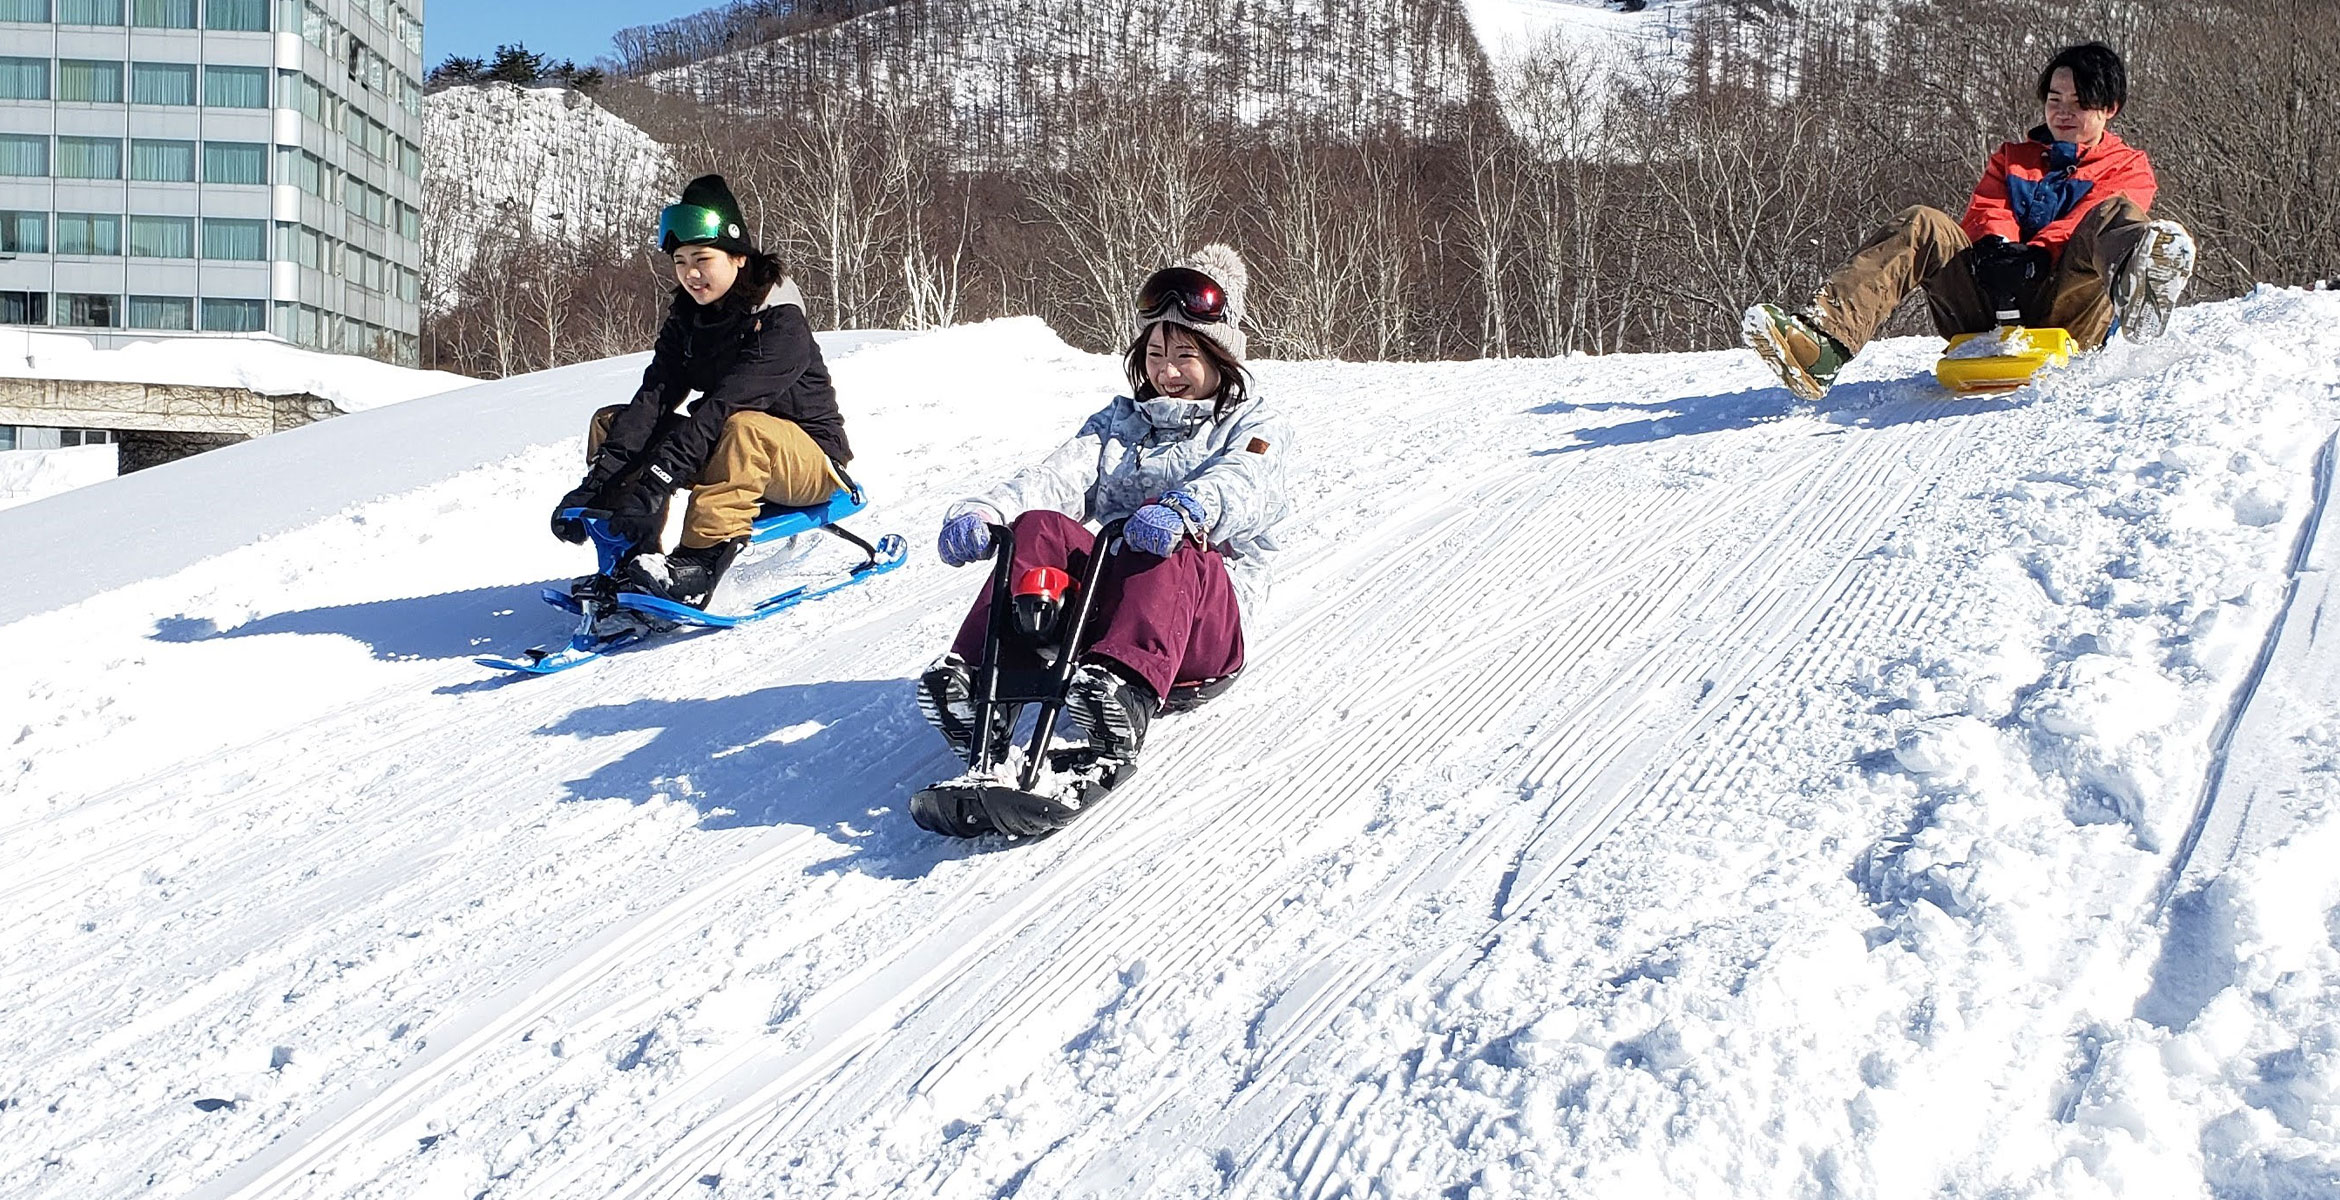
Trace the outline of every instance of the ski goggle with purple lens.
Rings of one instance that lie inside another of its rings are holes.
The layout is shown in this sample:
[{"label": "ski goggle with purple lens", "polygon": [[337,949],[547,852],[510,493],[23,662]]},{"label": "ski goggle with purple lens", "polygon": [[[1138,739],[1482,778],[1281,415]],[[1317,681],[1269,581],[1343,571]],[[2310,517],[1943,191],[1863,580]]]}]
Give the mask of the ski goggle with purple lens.
[{"label": "ski goggle with purple lens", "polygon": [[742,235],[736,223],[727,225],[722,214],[714,209],[696,205],[677,204],[665,207],[660,214],[656,244],[660,252],[672,254],[681,245],[711,243],[726,236],[736,239]]},{"label": "ski goggle with purple lens", "polygon": [[1225,292],[1217,282],[1202,272],[1187,267],[1171,267],[1159,270],[1147,278],[1137,296],[1138,315],[1143,320],[1153,320],[1166,316],[1175,307],[1186,319],[1199,324],[1219,323],[1227,319]]}]

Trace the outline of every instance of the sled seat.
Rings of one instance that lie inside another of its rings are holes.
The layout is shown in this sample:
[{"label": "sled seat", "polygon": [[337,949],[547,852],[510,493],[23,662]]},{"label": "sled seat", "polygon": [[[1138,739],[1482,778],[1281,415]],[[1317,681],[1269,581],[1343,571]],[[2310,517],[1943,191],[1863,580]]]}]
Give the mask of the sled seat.
[{"label": "sled seat", "polygon": [[751,544],[763,544],[832,525],[867,508],[867,495],[854,487],[839,487],[828,499],[817,505],[797,507],[783,506],[767,502],[762,506],[752,524]]}]

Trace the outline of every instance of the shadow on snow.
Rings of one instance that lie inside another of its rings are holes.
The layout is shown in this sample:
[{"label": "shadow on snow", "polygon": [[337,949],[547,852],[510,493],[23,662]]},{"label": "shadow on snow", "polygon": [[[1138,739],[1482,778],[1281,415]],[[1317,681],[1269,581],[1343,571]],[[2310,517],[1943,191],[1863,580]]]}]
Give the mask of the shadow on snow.
[{"label": "shadow on snow", "polygon": [[1624,411],[1650,412],[1648,418],[1573,431],[1574,443],[1532,452],[1533,456],[1552,456],[1601,447],[1649,443],[1666,439],[1751,428],[1798,415],[1817,416],[1836,428],[1873,429],[2019,407],[2026,403],[2022,392],[1996,396],[1958,397],[1938,387],[1928,376],[1840,384],[1816,404],[1806,404],[1780,386],[1638,404],[1609,402],[1575,403],[1556,401],[1531,410],[1540,414]]},{"label": "shadow on snow", "polygon": [[563,641],[575,619],[544,604],[538,595],[547,583],[528,583],[274,613],[224,629],[207,617],[172,616],[158,621],[152,638],[162,642],[182,643],[283,634],[338,635],[369,645],[376,660],[391,661],[467,658],[485,654],[515,654],[529,646]]},{"label": "shadow on snow", "polygon": [[780,685],[738,695],[707,698],[651,699],[581,708],[536,731],[540,736],[650,738],[582,778],[567,781],[568,801],[647,801],[657,796],[688,801],[701,813],[700,827],[709,830],[800,824],[836,841],[845,852],[811,870],[904,878],[921,877],[940,861],[1004,847],[1000,838],[958,843],[919,831],[907,817],[909,793],[961,769],[917,711],[912,681],[895,678]]}]

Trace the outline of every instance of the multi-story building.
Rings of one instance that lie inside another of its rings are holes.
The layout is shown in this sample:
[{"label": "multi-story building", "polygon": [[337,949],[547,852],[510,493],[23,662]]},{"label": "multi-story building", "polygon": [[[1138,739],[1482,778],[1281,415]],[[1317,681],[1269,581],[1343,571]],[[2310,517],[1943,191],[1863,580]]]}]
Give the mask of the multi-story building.
[{"label": "multi-story building", "polygon": [[418,360],[422,0],[0,0],[0,324],[58,327],[118,336],[135,331],[270,331],[297,344],[411,364]]}]

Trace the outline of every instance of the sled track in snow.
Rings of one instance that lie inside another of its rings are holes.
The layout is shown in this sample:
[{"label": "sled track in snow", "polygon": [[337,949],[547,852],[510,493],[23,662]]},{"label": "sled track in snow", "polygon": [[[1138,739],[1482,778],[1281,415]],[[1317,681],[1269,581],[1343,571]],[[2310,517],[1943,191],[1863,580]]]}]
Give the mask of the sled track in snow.
[{"label": "sled track in snow", "polygon": [[[1272,885],[1277,857],[1335,810],[1361,801],[1403,764],[1497,723],[1508,706],[1476,702],[1471,695],[1513,696],[1593,655],[1640,639],[1649,645],[1555,726],[1553,740],[1519,752],[1534,790],[1558,782],[1544,826],[1530,836],[1537,890],[1650,791],[1632,787],[1658,746],[1696,736],[1747,677],[1772,665],[1844,589],[1848,565],[1928,479],[1952,433],[1916,425],[1914,438],[1855,431],[1817,439],[1794,471],[1782,468],[1714,505],[1608,517],[1643,533],[1615,539],[1572,586],[1553,596],[1504,596],[1503,546],[1569,545],[1610,497],[1569,492],[1570,474],[1537,464],[1485,487],[1460,509],[1431,509],[1411,523],[1404,544],[1296,620],[1259,657],[1283,690],[1310,664],[1338,662],[1343,645],[1415,647],[1441,636],[1461,653],[1390,653],[1384,672],[1328,671],[1317,713],[1343,713],[1368,696],[1407,695],[1409,703],[1352,721],[1322,719],[1299,731],[1273,706],[1221,703],[1207,743],[1165,739],[1146,775],[1049,846],[1062,851],[1019,903],[979,923],[991,946],[971,960],[955,953],[877,1010],[858,986],[809,1008],[862,1010],[852,1041],[887,1040],[883,1064],[855,1044],[806,1049],[658,1157],[628,1196],[675,1196],[825,1132],[888,1117],[867,1107],[958,1086],[954,1074],[983,1072],[1046,1014],[1076,1001],[1120,965],[1143,960],[1151,974],[1190,979],[1282,898]],[[1306,1044],[1377,971],[1355,963],[1309,974],[1319,988],[1276,1002],[1296,1014],[1274,1039],[1287,1048]],[[1703,675],[1716,701],[1657,731],[1629,719],[1585,729],[1587,718]],[[1469,861],[1518,852],[1516,822],[1492,822],[1461,855],[1383,889],[1385,905],[1446,887]],[[1592,774],[1564,770],[1584,758],[1614,763],[1632,749],[1643,754],[1587,808]],[[1734,516],[1776,503],[1786,508],[1755,523],[1772,534],[1732,548],[1716,535]],[[574,1194],[615,1164],[578,1162],[544,1185],[548,1194]],[[1828,565],[1819,592],[1778,585],[1777,574],[1814,556]],[[1375,595],[1400,563],[1469,564]],[[1714,625],[1689,654],[1660,627],[1702,621]],[[1106,877],[1141,862],[1148,867],[1131,885],[1106,889]],[[1739,568],[1769,555],[1775,574],[1752,580]],[[1158,819],[1157,797],[1182,802],[1179,821]],[[1291,583],[1305,588],[1340,569],[1335,563]],[[1173,1098],[1131,1105],[1141,1121]],[[1096,905],[1058,901],[1105,888]],[[935,938],[965,947],[957,922]],[[1080,956],[1050,954],[1064,944],[1084,947]],[[1279,1062],[1273,1054],[1255,1070],[1271,1075]],[[1228,779],[1226,762],[1249,762]]]},{"label": "sled track in snow", "polygon": [[[2300,577],[2307,567],[2323,521],[2328,517],[2334,487],[2335,459],[2340,453],[2340,432],[2327,436],[2315,462],[2313,506],[2302,522],[2286,564],[2287,583],[2282,603],[2264,636],[2252,666],[2222,714],[2212,735],[2210,765],[2189,823],[2156,894],[2155,918],[2164,920],[2216,818],[2232,740],[2273,661],[2298,594]],[[2223,846],[2219,866],[2223,868],[2234,847]],[[2244,814],[2237,814],[2231,824],[2239,826]]]},{"label": "sled track in snow", "polygon": [[[1839,671],[1864,632],[1909,618],[1897,567],[1861,557],[1889,522],[1931,485],[1953,435],[1933,433],[1906,446],[1911,462],[1896,464],[1888,454],[1846,463],[1833,485],[1816,488],[1806,501],[1835,507],[1792,546],[1753,556],[1783,569],[1828,565],[1820,586],[1775,587],[1776,575],[1756,582],[1753,594],[1733,603],[1736,576],[1725,568],[1713,571],[1682,613],[1682,623],[1709,628],[1687,656],[1664,644],[1644,651],[1560,722],[1561,732],[1518,753],[1524,791],[1542,803],[1543,821],[1522,841],[1502,913],[1491,922],[1453,930],[1454,947],[1482,945],[1496,927],[1530,910],[1625,819],[1657,825],[1698,801],[1722,797],[1764,743],[1777,738],[1792,683]],[[1267,1085],[1245,1100],[1229,1124],[1236,1139],[1251,1150],[1237,1194],[1272,1192],[1266,1179],[1279,1170],[1303,1197],[1337,1196],[1357,1174],[1371,1175],[1376,1163],[1340,1164],[1362,1141],[1365,1100],[1380,1084],[1363,1079],[1348,1092],[1319,1101],[1308,1092]],[[1370,972],[1347,972],[1348,994],[1310,999],[1316,1019],[1292,1030],[1272,1066],[1279,1071],[1325,1048],[1332,1019],[1373,984],[1451,971],[1469,960],[1455,953],[1407,956],[1383,947],[1355,957],[1384,965]],[[1694,686],[1700,699],[1683,710],[1634,702]]]}]

